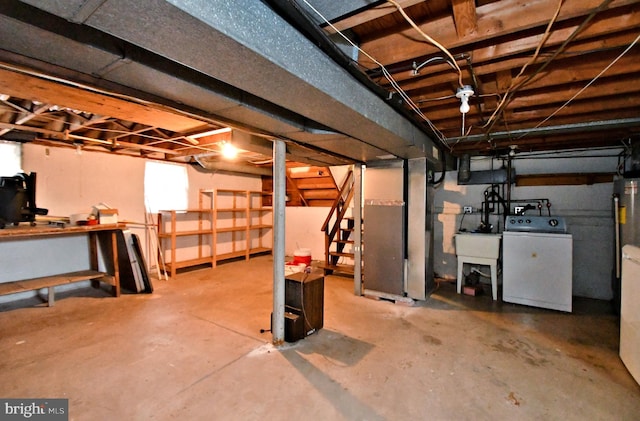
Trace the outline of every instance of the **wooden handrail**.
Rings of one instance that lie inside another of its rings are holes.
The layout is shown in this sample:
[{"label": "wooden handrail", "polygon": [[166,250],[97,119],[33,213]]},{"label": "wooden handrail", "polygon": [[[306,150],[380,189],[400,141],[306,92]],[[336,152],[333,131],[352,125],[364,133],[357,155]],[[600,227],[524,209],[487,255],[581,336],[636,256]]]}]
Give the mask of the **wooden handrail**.
[{"label": "wooden handrail", "polygon": [[[350,169],[340,189],[339,193],[333,203],[329,213],[327,217],[322,226],[321,230],[326,232],[331,219],[343,200],[343,198],[347,189],[352,190],[352,185],[353,171],[354,170]],[[348,206],[348,202],[344,206]]]},{"label": "wooden handrail", "polygon": [[354,194],[353,189],[350,189],[343,205],[340,211],[336,217],[336,222],[333,227],[329,235],[330,242],[332,242],[340,226],[340,224],[344,217],[348,209],[348,206]]},{"label": "wooden handrail", "polygon": [[[337,234],[339,233],[342,221],[348,209],[348,207],[354,195],[354,179],[353,170],[350,169],[343,182],[339,192],[321,229],[325,232],[325,264],[329,267],[331,263],[330,250],[332,244]],[[329,226],[335,214],[335,220],[330,230]],[[338,245],[338,253],[342,250],[341,245]]]},{"label": "wooden handrail", "polygon": [[289,182],[289,184],[299,197],[304,205],[304,206],[308,206],[308,203],[304,197],[302,193],[298,188],[296,184],[291,177],[289,173],[289,169],[288,171],[287,169],[286,178]]}]

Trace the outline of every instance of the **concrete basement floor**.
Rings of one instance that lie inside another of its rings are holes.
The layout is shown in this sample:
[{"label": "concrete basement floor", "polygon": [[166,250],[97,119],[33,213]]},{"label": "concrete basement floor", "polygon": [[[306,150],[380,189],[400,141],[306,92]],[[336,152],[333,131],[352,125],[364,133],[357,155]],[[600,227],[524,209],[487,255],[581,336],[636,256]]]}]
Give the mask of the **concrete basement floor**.
[{"label": "concrete basement floor", "polygon": [[264,256],[181,274],[174,280],[154,282],[154,294],[126,294],[114,299],[106,291],[87,288],[57,294],[55,307],[43,307],[37,298],[0,305],[0,398],[69,398],[70,420],[140,420],[144,419],[225,420],[302,419],[307,420],[444,420],[461,419],[640,420],[640,390],[618,357],[618,324],[607,303],[591,300],[576,300],[573,314],[493,302],[488,293],[479,297],[457,296],[453,283],[442,283],[429,300],[412,307],[355,296],[351,279],[335,276],[325,278],[324,328],[306,339],[277,349],[272,346],[270,333],[260,333],[260,328],[268,328],[272,302],[272,256]]}]

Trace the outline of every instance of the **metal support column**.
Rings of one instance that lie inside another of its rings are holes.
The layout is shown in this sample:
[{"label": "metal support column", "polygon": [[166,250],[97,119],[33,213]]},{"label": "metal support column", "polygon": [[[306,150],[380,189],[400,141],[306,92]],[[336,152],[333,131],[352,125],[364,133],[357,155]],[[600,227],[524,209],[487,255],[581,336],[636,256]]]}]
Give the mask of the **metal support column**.
[{"label": "metal support column", "polygon": [[363,164],[354,164],[353,168],[354,182],[353,188],[354,190],[353,206],[354,228],[354,294],[358,296],[363,295],[362,290],[362,196]]},{"label": "metal support column", "polygon": [[273,295],[272,334],[274,346],[284,343],[284,329],[285,283],[284,275],[285,263],[285,223],[286,169],[286,149],[284,141],[275,139],[273,147],[273,231],[274,235],[273,254]]}]

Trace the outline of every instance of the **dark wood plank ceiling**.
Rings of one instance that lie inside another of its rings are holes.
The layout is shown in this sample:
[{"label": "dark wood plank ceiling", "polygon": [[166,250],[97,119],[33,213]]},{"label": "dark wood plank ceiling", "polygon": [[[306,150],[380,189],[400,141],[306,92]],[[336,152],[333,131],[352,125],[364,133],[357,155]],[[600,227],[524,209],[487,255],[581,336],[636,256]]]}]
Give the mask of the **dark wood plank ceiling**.
[{"label": "dark wood plank ceiling", "polygon": [[[461,71],[460,76],[448,57],[416,30],[390,1],[331,22],[336,27],[322,26],[329,34],[337,30],[352,34],[359,47],[378,63],[361,53],[358,62],[372,79],[392,92],[397,91],[381,73],[381,63],[446,140],[455,155],[503,152],[513,146],[522,151],[619,146],[640,134],[640,98],[640,45],[634,45],[640,35],[640,5],[638,1],[608,0],[500,0],[496,1],[450,0],[396,0],[407,15],[424,33],[438,42],[453,56]],[[465,116],[464,132],[459,100],[455,95],[461,80],[463,85],[470,85],[475,93],[469,102],[471,111]]]}]

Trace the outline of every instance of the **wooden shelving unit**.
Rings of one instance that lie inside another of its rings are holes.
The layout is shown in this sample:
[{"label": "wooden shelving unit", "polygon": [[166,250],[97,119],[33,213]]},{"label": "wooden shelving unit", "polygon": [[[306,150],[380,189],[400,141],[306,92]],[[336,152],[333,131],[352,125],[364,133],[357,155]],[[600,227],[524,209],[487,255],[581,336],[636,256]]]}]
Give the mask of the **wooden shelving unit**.
[{"label": "wooden shelving unit", "polygon": [[[165,266],[171,277],[175,276],[177,269],[210,263],[214,268],[219,261],[243,257],[248,260],[252,255],[272,252],[271,241],[267,245],[263,238],[268,231],[272,229],[272,209],[262,205],[264,192],[258,191],[223,189],[200,189],[199,209],[189,209],[181,211],[160,211],[158,217],[158,231],[165,259]],[[178,258],[179,238],[194,237],[198,242],[190,245],[191,250],[188,257]],[[167,257],[165,250],[170,251]],[[193,250],[197,247],[197,253]]]},{"label": "wooden shelving unit", "polygon": [[[158,236],[162,246],[163,254],[168,241],[170,253],[169,257],[164,254],[165,271],[169,272],[171,277],[175,277],[177,269],[193,266],[207,264],[215,265],[215,261],[211,239],[214,234],[215,227],[212,209],[187,209],[178,211],[174,210],[158,211]],[[197,240],[197,254],[193,253],[184,258],[178,258],[178,239],[192,237]],[[165,218],[167,214],[169,217],[168,222]]]},{"label": "wooden shelving unit", "polygon": [[272,207],[264,207],[262,199],[265,193],[257,191],[226,189],[216,189],[214,190],[201,190],[201,206],[204,206],[205,197],[209,194],[209,203],[214,212],[215,232],[213,242],[217,261],[241,257],[248,259],[253,255],[272,251],[272,246],[263,244],[263,237],[265,232],[272,229]]}]

